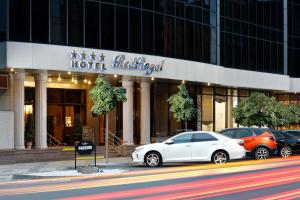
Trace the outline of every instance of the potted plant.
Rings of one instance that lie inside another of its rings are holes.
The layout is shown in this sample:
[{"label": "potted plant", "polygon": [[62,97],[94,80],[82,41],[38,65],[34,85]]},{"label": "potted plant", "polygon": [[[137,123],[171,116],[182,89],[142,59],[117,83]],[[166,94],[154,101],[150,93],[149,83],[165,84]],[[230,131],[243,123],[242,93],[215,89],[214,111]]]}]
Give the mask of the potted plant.
[{"label": "potted plant", "polygon": [[73,134],[74,140],[74,145],[76,146],[82,139],[82,127],[80,119],[80,115],[78,112],[75,116],[74,121],[74,136]]},{"label": "potted plant", "polygon": [[33,148],[32,147],[32,142],[33,144],[35,129],[34,118],[33,114],[28,114],[27,119],[25,130],[25,135],[26,147],[29,149]]}]

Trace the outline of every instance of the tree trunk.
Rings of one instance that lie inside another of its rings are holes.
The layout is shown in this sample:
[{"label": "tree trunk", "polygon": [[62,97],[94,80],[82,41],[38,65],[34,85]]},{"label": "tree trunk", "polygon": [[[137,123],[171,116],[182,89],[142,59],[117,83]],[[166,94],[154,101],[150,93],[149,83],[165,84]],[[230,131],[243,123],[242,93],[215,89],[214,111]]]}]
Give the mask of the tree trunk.
[{"label": "tree trunk", "polygon": [[108,136],[109,138],[108,133],[108,114],[105,114],[105,152],[106,164],[108,164]]},{"label": "tree trunk", "polygon": [[185,120],[185,131],[187,131],[187,120]]}]

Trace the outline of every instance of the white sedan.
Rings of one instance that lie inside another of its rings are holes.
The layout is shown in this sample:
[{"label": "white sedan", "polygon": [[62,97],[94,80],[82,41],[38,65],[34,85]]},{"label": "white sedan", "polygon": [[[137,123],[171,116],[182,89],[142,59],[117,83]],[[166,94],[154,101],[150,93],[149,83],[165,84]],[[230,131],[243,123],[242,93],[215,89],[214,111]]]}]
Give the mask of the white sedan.
[{"label": "white sedan", "polygon": [[132,154],[132,158],[134,163],[144,163],[148,166],[153,167],[159,166],[163,163],[172,162],[182,162],[205,161],[210,161],[217,164],[224,164],[229,160],[236,159],[240,159],[244,157],[246,152],[243,146],[244,144],[242,140],[232,139],[217,133],[211,132],[197,131],[192,132],[187,132],[181,133],[161,143],[157,143],[140,146],[136,148]]}]

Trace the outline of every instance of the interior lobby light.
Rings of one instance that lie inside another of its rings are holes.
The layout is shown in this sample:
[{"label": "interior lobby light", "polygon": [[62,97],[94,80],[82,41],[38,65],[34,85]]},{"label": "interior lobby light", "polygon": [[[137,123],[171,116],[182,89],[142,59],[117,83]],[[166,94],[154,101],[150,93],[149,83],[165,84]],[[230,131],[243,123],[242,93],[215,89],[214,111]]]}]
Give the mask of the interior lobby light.
[{"label": "interior lobby light", "polygon": [[61,75],[59,73],[58,80],[59,81],[61,81]]},{"label": "interior lobby light", "polygon": [[52,80],[49,76],[48,81],[48,82],[52,82]]},{"label": "interior lobby light", "polygon": [[11,67],[10,72],[14,72],[14,68],[12,68]]},{"label": "interior lobby light", "polygon": [[85,76],[84,83],[87,83],[87,80]]},{"label": "interior lobby light", "polygon": [[182,84],[186,83],[185,82],[185,80],[182,80]]},{"label": "interior lobby light", "polygon": [[89,80],[88,79],[88,84],[91,85],[91,81]]},{"label": "interior lobby light", "polygon": [[151,77],[151,80],[154,81],[156,79],[153,77]]},{"label": "interior lobby light", "polygon": [[69,76],[71,73],[69,70],[68,72]]},{"label": "interior lobby light", "polygon": [[119,76],[116,74],[114,74],[114,78],[117,78]]},{"label": "interior lobby light", "polygon": [[72,78],[71,82],[74,82],[75,80],[73,75]]},{"label": "interior lobby light", "polygon": [[208,83],[206,84],[209,86],[212,84]]}]

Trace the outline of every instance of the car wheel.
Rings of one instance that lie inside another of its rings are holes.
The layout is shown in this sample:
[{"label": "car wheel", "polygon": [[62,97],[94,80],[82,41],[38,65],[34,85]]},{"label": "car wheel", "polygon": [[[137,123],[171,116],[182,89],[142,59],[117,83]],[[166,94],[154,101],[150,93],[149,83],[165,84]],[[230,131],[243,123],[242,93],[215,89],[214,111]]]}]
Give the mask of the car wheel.
[{"label": "car wheel", "polygon": [[161,165],[162,164],[162,160],[161,155],[157,152],[148,152],[150,153],[146,154],[145,158],[145,162],[147,166],[152,167],[157,167]]},{"label": "car wheel", "polygon": [[255,158],[259,160],[267,159],[270,155],[270,153],[268,149],[264,147],[260,147],[256,149],[255,152]]},{"label": "car wheel", "polygon": [[218,151],[214,153],[212,157],[212,162],[216,164],[225,164],[227,162],[228,158],[228,156],[226,152],[222,151]]},{"label": "car wheel", "polygon": [[287,157],[291,156],[292,152],[292,150],[289,146],[286,146],[282,147],[280,151],[280,155],[283,157]]}]

